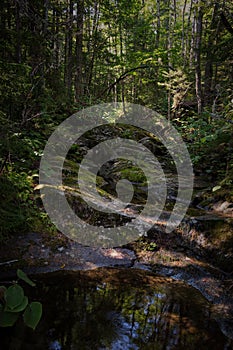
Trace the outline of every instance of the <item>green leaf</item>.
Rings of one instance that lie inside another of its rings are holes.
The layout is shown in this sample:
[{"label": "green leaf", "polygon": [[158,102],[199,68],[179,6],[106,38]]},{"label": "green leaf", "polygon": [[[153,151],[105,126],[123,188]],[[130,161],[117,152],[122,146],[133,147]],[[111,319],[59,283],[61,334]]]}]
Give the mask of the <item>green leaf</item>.
[{"label": "green leaf", "polygon": [[0,313],[0,327],[8,327],[13,326],[16,321],[17,321],[19,314],[20,313],[5,312],[5,311]]},{"label": "green leaf", "polygon": [[26,325],[34,330],[36,330],[35,329],[41,318],[42,314],[42,304],[39,302],[33,302],[29,305],[28,305],[23,315],[24,321]]},{"label": "green leaf", "polygon": [[13,312],[13,313],[17,312],[21,312],[27,307],[28,303],[28,297],[26,296],[25,295],[23,301],[20,305],[13,309],[9,309],[7,305],[6,304],[5,311],[9,312]]},{"label": "green leaf", "polygon": [[18,268],[17,273],[18,278],[19,278],[24,281],[31,286],[35,287],[33,286],[37,285],[24,273],[20,268],[19,270]]},{"label": "green leaf", "polygon": [[14,309],[23,303],[24,297],[24,292],[22,287],[16,284],[11,286],[5,291],[5,299],[7,308],[11,309],[12,310]]},{"label": "green leaf", "polygon": [[221,186],[218,185],[218,186],[213,187],[212,190],[214,192],[222,188],[221,187]]}]

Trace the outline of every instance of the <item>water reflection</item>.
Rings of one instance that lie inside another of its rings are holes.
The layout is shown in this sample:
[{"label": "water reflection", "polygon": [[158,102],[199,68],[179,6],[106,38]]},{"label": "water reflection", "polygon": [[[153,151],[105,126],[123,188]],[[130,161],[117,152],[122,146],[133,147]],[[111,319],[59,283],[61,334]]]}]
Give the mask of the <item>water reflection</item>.
[{"label": "water reflection", "polygon": [[35,298],[41,299],[44,309],[43,318],[35,332],[27,329],[20,321],[14,329],[9,329],[1,335],[4,346],[0,349],[20,349],[25,350],[29,349],[72,350],[105,350],[109,349],[113,350],[180,349],[227,349],[227,340],[220,331],[217,325],[211,318],[210,306],[197,291],[181,283],[162,278],[156,277],[141,271],[120,269],[100,269],[95,271],[69,274],[49,274],[37,288]]}]

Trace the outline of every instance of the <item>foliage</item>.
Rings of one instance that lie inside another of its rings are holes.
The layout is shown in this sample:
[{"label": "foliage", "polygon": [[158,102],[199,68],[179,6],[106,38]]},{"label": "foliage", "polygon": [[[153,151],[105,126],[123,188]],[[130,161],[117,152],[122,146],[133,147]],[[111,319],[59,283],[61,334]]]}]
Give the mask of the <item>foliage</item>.
[{"label": "foliage", "polygon": [[186,74],[179,68],[176,70],[171,70],[168,72],[164,71],[165,82],[160,84],[160,85],[165,87],[172,96],[173,100],[172,107],[172,109],[174,113],[178,110],[179,110],[180,106],[187,94],[191,84],[190,83],[187,78]]},{"label": "foliage", "polygon": [[34,193],[34,182],[38,177],[37,173],[31,176],[24,172],[18,173],[12,171],[5,175],[0,177],[0,186],[2,199],[0,203],[0,242],[6,241],[8,237],[26,232],[31,230],[35,230],[38,232],[54,232],[55,229],[49,220],[47,215],[42,208],[40,199],[38,195]]},{"label": "foliage", "polygon": [[[138,103],[152,108],[166,116],[177,126],[187,143],[195,167],[199,167],[203,172],[217,174],[217,185],[232,186],[232,146],[231,142],[233,109],[232,80],[233,44],[232,1],[227,0],[222,3],[210,0],[204,2],[199,0],[188,3],[183,0],[171,2],[133,0],[129,1],[88,1],[58,0],[41,2],[13,1],[0,2],[1,19],[0,60],[0,178],[1,191],[0,216],[0,240],[4,241],[8,235],[30,230],[54,229],[42,209],[37,194],[33,190],[38,172],[40,158],[47,140],[54,128],[73,113],[96,103],[118,101]],[[140,175],[131,173],[132,179]]]},{"label": "foliage", "polygon": [[[41,318],[42,314],[42,306],[40,302],[33,302],[29,303],[27,295],[25,296],[24,290],[19,284],[15,282],[14,284],[7,288],[4,286],[0,286],[0,327],[10,327],[14,325],[18,319],[21,314],[26,325],[34,330],[38,324]],[[18,269],[17,274],[18,278],[22,280],[34,288],[35,283],[29,279],[29,278],[22,270]]]},{"label": "foliage", "polygon": [[200,172],[207,175],[211,175],[216,186],[214,192],[216,191],[224,185],[229,187],[230,191],[233,191],[233,142],[232,144],[233,136],[233,126],[231,122],[225,118],[215,118],[209,113],[204,113],[201,118],[194,115],[184,120],[177,118],[176,123],[183,136],[186,141],[196,172]]},{"label": "foliage", "polygon": [[121,170],[122,179],[123,178],[125,178],[131,182],[146,184],[147,183],[146,178],[142,170],[135,166],[129,166],[126,168]]},{"label": "foliage", "polygon": [[0,205],[0,240],[3,240],[9,234],[23,232],[28,229],[27,222],[27,210],[23,204],[25,200],[30,196],[31,191],[29,183],[26,174],[19,174],[11,173],[8,177],[4,176],[0,177],[1,192],[2,198]]},{"label": "foliage", "polygon": [[157,243],[145,237],[141,237],[143,238],[138,239],[136,243],[136,249],[139,249],[141,251],[151,251],[149,252],[157,251],[159,249]]}]

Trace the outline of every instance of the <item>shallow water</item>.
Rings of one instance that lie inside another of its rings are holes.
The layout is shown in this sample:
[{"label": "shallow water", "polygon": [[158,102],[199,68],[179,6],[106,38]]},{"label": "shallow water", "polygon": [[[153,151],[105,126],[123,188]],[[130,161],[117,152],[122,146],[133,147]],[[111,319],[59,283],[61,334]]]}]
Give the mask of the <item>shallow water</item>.
[{"label": "shallow water", "polygon": [[105,350],[110,349],[114,350],[175,349],[230,349],[229,339],[222,334],[217,324],[211,317],[211,306],[196,290],[181,283],[167,278],[157,277],[144,271],[124,269],[103,269],[91,271],[69,273],[65,272],[46,274],[37,277],[39,282],[30,299],[40,300],[43,305],[43,316],[37,328],[34,332],[24,326],[23,322],[19,322],[14,328],[1,330],[1,349],[18,349],[25,350],[29,349],[72,350]]}]

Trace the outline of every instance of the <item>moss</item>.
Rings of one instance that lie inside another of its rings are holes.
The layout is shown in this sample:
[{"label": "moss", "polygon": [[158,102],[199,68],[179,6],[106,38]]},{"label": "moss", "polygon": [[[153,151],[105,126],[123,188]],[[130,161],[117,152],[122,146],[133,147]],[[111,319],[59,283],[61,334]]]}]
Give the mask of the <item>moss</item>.
[{"label": "moss", "polygon": [[147,183],[146,177],[143,171],[137,167],[133,166],[132,167],[124,169],[121,170],[121,172],[122,178],[126,178],[128,180],[132,182],[141,183],[142,185],[146,185]]},{"label": "moss", "polygon": [[147,251],[154,252],[152,251],[157,251],[159,248],[156,242],[146,237],[141,237],[136,241],[131,243],[126,246],[128,249],[132,249],[136,252]]},{"label": "moss", "polygon": [[98,187],[97,190],[100,195],[105,198],[109,198],[108,199],[112,198],[112,197],[109,193],[102,189]]}]

